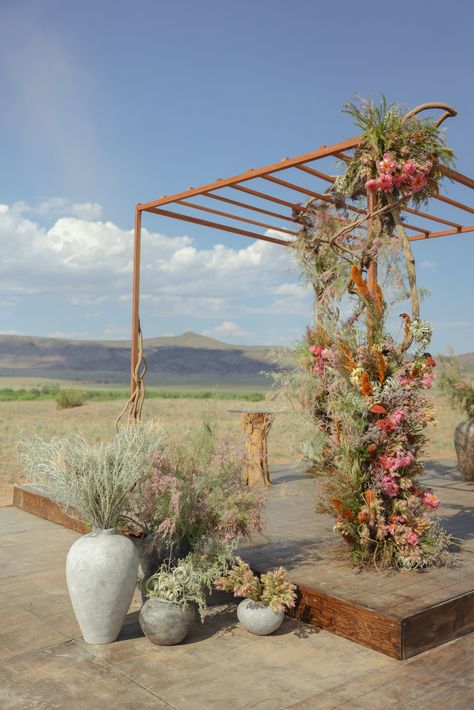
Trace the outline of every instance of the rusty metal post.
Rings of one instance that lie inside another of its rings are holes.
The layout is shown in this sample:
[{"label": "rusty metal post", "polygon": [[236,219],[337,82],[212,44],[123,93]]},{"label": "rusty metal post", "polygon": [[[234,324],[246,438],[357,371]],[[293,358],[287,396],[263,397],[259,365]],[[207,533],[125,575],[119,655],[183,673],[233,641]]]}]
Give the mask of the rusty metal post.
[{"label": "rusty metal post", "polygon": [[131,345],[130,393],[132,396],[135,388],[135,373],[138,362],[139,336],[139,305],[140,283],[140,266],[141,244],[141,213],[140,206],[138,203],[135,209],[134,234],[134,247],[133,270],[132,303],[132,322]]}]

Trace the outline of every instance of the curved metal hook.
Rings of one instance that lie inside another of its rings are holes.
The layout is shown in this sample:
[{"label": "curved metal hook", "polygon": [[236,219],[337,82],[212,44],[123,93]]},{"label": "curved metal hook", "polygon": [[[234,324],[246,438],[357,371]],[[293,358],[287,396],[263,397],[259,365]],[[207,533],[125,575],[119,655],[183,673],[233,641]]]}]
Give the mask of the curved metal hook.
[{"label": "curved metal hook", "polygon": [[448,117],[453,117],[457,115],[457,111],[451,106],[442,102],[429,102],[420,105],[411,110],[405,114],[403,118],[406,120],[425,110],[436,109],[444,110],[444,113],[440,117],[434,124],[439,127]]}]

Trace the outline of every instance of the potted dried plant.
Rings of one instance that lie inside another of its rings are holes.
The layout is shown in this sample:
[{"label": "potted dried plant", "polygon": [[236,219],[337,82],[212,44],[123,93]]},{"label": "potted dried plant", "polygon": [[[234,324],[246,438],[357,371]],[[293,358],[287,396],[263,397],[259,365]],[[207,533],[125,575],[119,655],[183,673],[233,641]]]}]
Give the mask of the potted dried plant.
[{"label": "potted dried plant", "polygon": [[459,422],[456,426],[454,432],[454,445],[457,457],[459,469],[467,481],[474,481],[474,388],[471,380],[462,373],[456,358],[451,357],[444,362],[439,379],[439,385],[442,391],[448,398],[453,406],[465,414],[466,420]]},{"label": "potted dried plant", "polygon": [[159,570],[145,582],[145,594],[147,599],[140,612],[139,622],[143,632],[152,643],[159,645],[175,645],[180,643],[187,635],[195,619],[196,606],[203,622],[207,606],[207,595],[212,589],[212,585],[217,576],[227,573],[233,559],[230,547],[213,544],[209,550],[191,553],[173,565],[165,562]]},{"label": "potted dried plant", "polygon": [[285,579],[286,570],[282,567],[258,576],[250,569],[249,565],[239,558],[236,558],[236,562],[227,574],[216,579],[214,585],[217,589],[233,593],[237,597],[246,597],[238,606],[237,615],[240,623],[251,633],[257,635],[268,635],[277,630],[282,624],[286,610],[295,607],[296,591],[296,586]]},{"label": "potted dried plant", "polygon": [[[242,447],[229,435],[217,435],[215,424],[206,419],[197,433],[189,438],[180,446],[170,442],[154,452],[148,468],[144,469],[131,497],[127,520],[130,530],[136,533],[143,531],[141,562],[144,573],[143,582],[159,569],[163,561],[169,565],[183,558],[192,550],[201,549],[203,544],[213,540],[225,545],[231,543],[236,547],[241,540],[260,530],[262,508],[266,494],[262,490],[249,488],[242,483],[242,473],[244,453]],[[145,593],[142,583],[143,598]]]},{"label": "potted dried plant", "polygon": [[111,441],[93,446],[76,434],[46,441],[38,437],[20,443],[20,454],[29,479],[43,487],[65,510],[73,511],[92,526],[92,532],[75,541],[69,551],[66,563],[67,584],[75,614],[85,641],[94,644],[111,643],[118,636],[133,595],[138,571],[138,555],[134,544],[117,530],[122,514],[130,508],[130,496],[144,470],[149,467],[155,450],[160,446],[163,436],[162,430],[152,423],[147,425],[137,424],[121,429]]}]

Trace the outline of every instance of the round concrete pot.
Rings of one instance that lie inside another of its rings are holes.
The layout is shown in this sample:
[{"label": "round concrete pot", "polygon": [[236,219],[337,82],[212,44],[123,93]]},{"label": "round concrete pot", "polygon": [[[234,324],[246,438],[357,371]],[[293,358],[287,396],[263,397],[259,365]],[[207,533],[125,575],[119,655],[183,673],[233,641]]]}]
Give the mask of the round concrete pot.
[{"label": "round concrete pot", "polygon": [[277,630],[282,624],[284,617],[284,612],[274,612],[267,603],[259,602],[249,599],[245,599],[237,606],[237,616],[239,621],[244,627],[248,631],[253,634],[262,636],[270,634]]},{"label": "round concrete pot", "polygon": [[195,610],[191,605],[187,605],[184,609],[167,600],[155,597],[150,597],[142,607],[139,617],[140,626],[143,632],[152,643],[165,646],[179,644],[187,635],[195,619]]},{"label": "round concrete pot", "polygon": [[85,641],[92,644],[108,644],[117,638],[130,605],[136,584],[139,558],[134,544],[127,538],[113,529],[95,531],[78,539],[69,550],[66,563],[66,571],[67,585],[75,614]]}]

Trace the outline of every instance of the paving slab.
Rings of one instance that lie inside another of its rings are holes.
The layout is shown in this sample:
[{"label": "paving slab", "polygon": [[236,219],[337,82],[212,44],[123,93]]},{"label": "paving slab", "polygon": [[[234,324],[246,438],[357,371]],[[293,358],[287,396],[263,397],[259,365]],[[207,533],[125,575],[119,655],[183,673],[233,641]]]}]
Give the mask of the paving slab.
[{"label": "paving slab", "polygon": [[138,622],[139,596],[135,597],[118,641],[104,646],[90,646],[82,640],[68,599],[64,571],[66,551],[79,534],[12,508],[0,508],[0,570],[8,570],[8,575],[0,575],[0,710],[101,710],[108,706],[118,710],[173,708],[177,710],[237,710],[241,708],[264,710],[347,708],[388,708],[401,706],[421,710],[435,707],[470,708],[474,706],[474,684],[471,667],[474,644],[470,635],[405,662],[397,661],[332,634],[286,618],[280,630],[268,638],[249,635],[236,621],[235,604],[214,606],[205,624],[196,623],[185,643],[175,647],[155,647],[142,635]]}]

